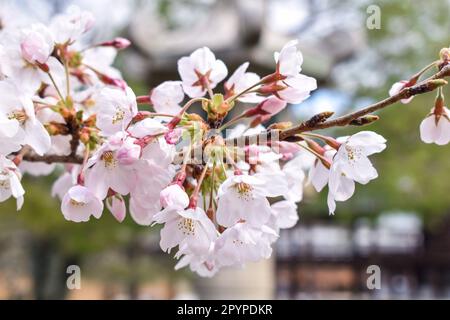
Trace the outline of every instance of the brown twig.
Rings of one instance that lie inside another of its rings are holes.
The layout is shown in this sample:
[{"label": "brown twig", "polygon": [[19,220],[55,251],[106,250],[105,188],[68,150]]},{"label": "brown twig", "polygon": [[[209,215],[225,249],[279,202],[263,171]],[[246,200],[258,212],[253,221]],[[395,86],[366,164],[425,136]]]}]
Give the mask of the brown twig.
[{"label": "brown twig", "polygon": [[34,153],[29,153],[23,156],[23,160],[31,162],[43,162],[48,164],[57,163],[63,163],[82,164],[83,162],[83,157],[81,157],[77,155],[70,155],[66,156],[58,155],[48,155],[40,156]]}]

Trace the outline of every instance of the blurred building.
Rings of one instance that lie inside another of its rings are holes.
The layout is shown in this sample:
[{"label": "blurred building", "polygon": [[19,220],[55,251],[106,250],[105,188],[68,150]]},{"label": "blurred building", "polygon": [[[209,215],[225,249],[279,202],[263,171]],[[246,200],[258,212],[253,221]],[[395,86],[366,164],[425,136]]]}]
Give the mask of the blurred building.
[{"label": "blurred building", "polygon": [[[281,299],[304,298],[381,298],[450,298],[450,261],[448,254],[450,247],[450,220],[432,233],[425,232],[420,219],[415,214],[401,213],[393,213],[380,216],[373,225],[363,219],[357,220],[352,227],[326,224],[318,222],[304,223],[294,229],[284,231],[277,246],[277,281],[276,296]],[[381,269],[381,290],[370,290],[367,286],[368,277],[372,274],[367,268],[373,264]]]}]

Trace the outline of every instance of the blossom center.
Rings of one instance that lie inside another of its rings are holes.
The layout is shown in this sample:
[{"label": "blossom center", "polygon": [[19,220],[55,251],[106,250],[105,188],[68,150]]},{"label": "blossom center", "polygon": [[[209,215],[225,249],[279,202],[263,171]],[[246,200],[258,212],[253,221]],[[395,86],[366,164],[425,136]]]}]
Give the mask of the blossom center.
[{"label": "blossom center", "polygon": [[83,207],[87,204],[86,203],[77,201],[71,198],[70,200],[70,204],[75,207]]},{"label": "blossom center", "polygon": [[112,118],[112,124],[116,124],[123,120],[125,117],[125,112],[120,106],[116,107],[116,112]]},{"label": "blossom center", "polygon": [[10,189],[10,182],[8,178],[9,174],[7,173],[9,172],[3,171],[1,172],[0,173],[0,178],[1,176],[0,183],[0,188],[6,189]]},{"label": "blossom center", "polygon": [[360,158],[361,158],[361,153],[362,155],[361,149],[357,148],[353,148],[347,145],[346,144],[345,149],[347,153],[347,157],[350,163],[355,162]]},{"label": "blossom center", "polygon": [[243,182],[239,182],[241,183],[238,183],[234,186],[238,194],[239,198],[248,201],[252,199],[252,195],[253,187],[249,184]]},{"label": "blossom center", "polygon": [[178,229],[184,234],[182,235],[191,236],[195,235],[195,224],[193,220],[188,218],[182,218],[178,223]]},{"label": "blossom center", "polygon": [[101,158],[104,162],[105,167],[109,169],[112,169],[116,167],[117,165],[117,161],[114,156],[114,154],[112,151],[108,151],[104,153]]},{"label": "blossom center", "polygon": [[27,118],[27,117],[26,113],[22,110],[15,110],[8,114],[8,119],[11,120],[17,120],[20,124],[24,124]]}]

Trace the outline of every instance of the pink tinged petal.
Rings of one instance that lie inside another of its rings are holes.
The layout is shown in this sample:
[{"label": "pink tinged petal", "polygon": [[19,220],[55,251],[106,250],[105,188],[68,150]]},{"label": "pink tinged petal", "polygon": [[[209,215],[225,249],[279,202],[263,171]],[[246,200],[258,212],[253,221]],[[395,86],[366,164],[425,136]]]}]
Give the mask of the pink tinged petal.
[{"label": "pink tinged petal", "polygon": [[442,116],[439,120],[438,125],[438,129],[439,127],[440,134],[438,138],[435,142],[438,145],[445,145],[449,143],[450,141],[450,121],[446,118]]},{"label": "pink tinged petal", "polygon": [[120,196],[113,196],[105,201],[108,209],[119,223],[123,222],[126,216],[126,208],[124,199]]},{"label": "pink tinged petal", "polygon": [[361,149],[364,155],[368,156],[372,154],[382,152],[386,147],[386,139],[380,135],[374,132],[370,131],[361,131],[347,139],[347,145],[352,146],[362,147]]},{"label": "pink tinged petal", "polygon": [[279,71],[282,75],[287,76],[295,76],[301,72],[301,66],[303,62],[303,57],[300,51],[298,51],[296,46],[299,42],[295,40],[292,40],[285,45],[279,54],[276,58],[279,65]]},{"label": "pink tinged petal", "polygon": [[376,170],[370,161],[366,156],[363,156],[354,161],[346,161],[341,164],[341,169],[345,176],[353,180],[362,184],[366,184],[370,181],[377,178],[378,174]]},{"label": "pink tinged petal", "polygon": [[17,198],[16,201],[16,209],[17,211],[21,210],[22,206],[23,207],[24,202],[24,198],[25,197],[21,196]]},{"label": "pink tinged petal", "polygon": [[214,54],[208,47],[204,47],[196,50],[190,55],[190,58],[192,62],[192,64],[197,71],[203,74],[205,74],[213,68],[216,61],[216,59]]},{"label": "pink tinged petal", "polygon": [[162,207],[167,208],[172,208],[176,210],[182,210],[186,208],[189,204],[189,197],[186,193],[180,186],[175,184],[176,185],[171,185],[161,191],[160,196],[160,203]]},{"label": "pink tinged petal", "polygon": [[37,154],[42,156],[50,149],[51,145],[51,139],[49,134],[43,125],[36,119],[32,120],[25,121],[25,129],[25,143],[32,147]]},{"label": "pink tinged petal", "polygon": [[210,73],[211,89],[215,88],[218,83],[225,79],[228,73],[228,70],[224,62],[220,60],[216,60],[212,68],[211,75]]},{"label": "pink tinged petal", "polygon": [[279,201],[271,206],[271,209],[275,212],[276,216],[277,226],[284,229],[294,227],[298,221],[299,218],[297,212],[297,205],[290,201]]},{"label": "pink tinged petal", "polygon": [[281,100],[275,97],[271,97],[261,103],[261,109],[265,112],[273,116],[284,110],[287,104],[286,101]]},{"label": "pink tinged petal", "polygon": [[85,180],[86,185],[98,198],[102,200],[106,198],[109,189],[108,180],[108,172],[103,163],[104,162],[97,162],[92,168],[86,171],[86,182]]},{"label": "pink tinged petal", "polygon": [[160,244],[161,249],[165,252],[170,253],[170,250],[181,243],[185,237],[185,236],[179,227],[180,219],[177,219],[166,222],[160,233],[161,237]]},{"label": "pink tinged petal", "polygon": [[85,187],[77,185],[71,188],[64,197],[62,201],[61,208],[63,214],[66,219],[70,221],[77,222],[85,222],[89,221],[90,217],[93,216],[97,218],[97,219],[101,217],[103,210],[103,202],[94,195],[90,190]]},{"label": "pink tinged petal", "polygon": [[24,130],[20,127],[19,128],[16,135],[11,138],[4,138],[4,139],[0,137],[0,154],[7,155],[11,154],[10,153],[19,151],[24,143],[25,138],[25,134]]},{"label": "pink tinged petal", "polygon": [[281,99],[285,100],[289,103],[298,104],[309,98],[310,92],[317,89],[317,82],[314,78],[299,74],[300,75],[283,80],[281,84],[287,85],[287,88],[282,90],[277,93]]},{"label": "pink tinged petal", "polygon": [[107,175],[109,187],[116,192],[122,195],[126,195],[133,191],[136,185],[137,179],[136,173],[132,170],[127,170],[120,167],[117,167],[114,171],[109,171]]},{"label": "pink tinged petal", "polygon": [[10,120],[11,119],[3,118],[5,119],[0,119],[0,138],[13,138],[17,133],[19,129],[19,123],[18,121],[14,119]]},{"label": "pink tinged petal", "polygon": [[66,172],[60,176],[54,183],[52,187],[51,192],[52,197],[56,197],[57,196],[61,200],[68,191],[73,185],[71,174],[68,172]]},{"label": "pink tinged petal", "polygon": [[249,62],[245,62],[235,70],[235,71],[230,77],[225,84],[226,87],[229,88],[236,85],[237,84],[242,80],[249,66]]},{"label": "pink tinged petal", "polygon": [[190,86],[194,84],[198,79],[198,78],[195,72],[195,67],[192,63],[190,58],[188,57],[182,57],[178,62],[178,71],[182,80],[184,84],[186,84]]},{"label": "pink tinged petal", "polygon": [[352,197],[355,191],[355,182],[352,180],[345,177],[341,177],[338,189],[335,194],[334,197],[336,201],[346,201]]},{"label": "pink tinged petal", "polygon": [[[402,91],[405,87],[408,82],[408,81],[403,80],[393,84],[389,91],[389,95],[392,96],[396,95]],[[410,103],[414,97],[415,96],[406,99],[402,99],[401,102],[401,103],[406,104]]]},{"label": "pink tinged petal", "polygon": [[321,192],[326,185],[328,184],[329,174],[329,169],[324,166],[321,161],[317,161],[317,163],[310,169],[309,174],[309,180],[312,184],[316,190],[317,192]]},{"label": "pink tinged petal", "polygon": [[436,117],[432,115],[428,117],[423,120],[420,126],[420,135],[423,142],[428,143],[434,143],[438,145],[443,145],[447,144],[450,140],[450,122],[446,118],[442,116],[436,125]]},{"label": "pink tinged petal", "polygon": [[439,129],[436,125],[435,117],[433,116],[429,116],[423,120],[420,125],[420,132],[421,140],[426,143],[434,143],[439,135],[440,135]]},{"label": "pink tinged petal", "polygon": [[330,215],[334,215],[335,214],[336,206],[335,199],[333,194],[329,192],[328,195],[327,200],[327,204],[329,209],[329,213]]},{"label": "pink tinged petal", "polygon": [[206,94],[207,90],[206,89],[202,89],[201,86],[193,86],[190,84],[183,83],[183,89],[186,94],[191,98],[195,98],[202,97]]},{"label": "pink tinged petal", "polygon": [[11,194],[17,199],[25,194],[25,191],[22,186],[19,177],[14,173],[12,173],[10,180],[10,182]]},{"label": "pink tinged petal", "polygon": [[178,114],[180,112],[181,108],[179,104],[184,100],[184,94],[181,81],[166,81],[154,89],[151,94],[151,100],[154,108],[156,112],[174,115]]},{"label": "pink tinged petal", "polygon": [[154,222],[154,218],[155,214],[159,212],[161,208],[158,202],[154,201],[149,203],[145,207],[140,204],[133,195],[130,199],[130,214],[134,221],[138,224],[144,226],[150,226]]},{"label": "pink tinged petal", "polygon": [[160,122],[156,120],[151,118],[148,118],[141,121],[140,121],[131,127],[129,128],[128,132],[134,137],[138,138],[142,138],[146,136],[151,136],[158,135],[164,133],[168,131],[167,127],[165,126]]}]

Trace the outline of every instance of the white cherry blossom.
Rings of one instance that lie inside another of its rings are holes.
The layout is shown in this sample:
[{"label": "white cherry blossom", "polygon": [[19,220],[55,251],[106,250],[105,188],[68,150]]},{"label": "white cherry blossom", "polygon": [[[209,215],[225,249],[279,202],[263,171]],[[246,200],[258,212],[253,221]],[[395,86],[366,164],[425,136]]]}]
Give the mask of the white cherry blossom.
[{"label": "white cherry blossom", "polygon": [[188,96],[192,98],[204,96],[207,91],[207,88],[214,89],[217,85],[220,82],[227,76],[228,72],[226,65],[221,60],[217,60],[213,52],[206,46],[195,51],[188,57],[181,58],[178,62],[178,70],[183,83],[183,89]]},{"label": "white cherry blossom", "polygon": [[137,106],[136,97],[132,89],[128,87],[125,91],[119,89],[106,87],[102,90],[97,100],[96,105],[98,109],[97,118],[97,127],[101,129],[103,134],[108,135],[112,135],[118,132],[124,131],[137,113]]},{"label": "white cherry blossom", "polygon": [[184,93],[181,81],[166,81],[152,90],[150,98],[154,109],[158,113],[173,115],[177,115],[181,110],[180,104],[184,99]]},{"label": "white cherry blossom", "polygon": [[[228,96],[232,96],[240,93],[252,86],[256,84],[260,81],[260,77],[256,73],[246,72],[249,66],[249,62],[245,62],[245,63],[238,67],[229,79],[225,82],[224,86]],[[245,103],[258,103],[264,100],[265,98],[254,93],[248,93],[239,97],[238,100]],[[255,87],[256,90],[259,87]]]},{"label": "white cherry blossom", "polygon": [[88,169],[86,173],[86,186],[100,199],[105,199],[110,189],[122,195],[127,195],[133,190],[136,184],[137,173],[134,169],[134,164],[139,160],[141,149],[132,138],[128,137],[122,133],[118,133],[110,138],[103,146],[99,148],[89,160],[87,164]]},{"label": "white cherry blossom", "polygon": [[102,201],[95,196],[89,189],[83,186],[78,185],[71,188],[64,197],[62,201],[61,209],[64,216],[67,220],[75,222],[85,222],[89,221],[91,216],[93,216],[98,219],[101,217],[103,210],[103,205]]},{"label": "white cherry blossom", "polygon": [[[11,137],[2,137],[2,134],[0,130],[0,139],[5,140],[6,143],[15,145],[20,144],[31,146],[37,154],[42,155],[50,149],[51,145],[51,141],[49,133],[46,130],[44,126],[36,117],[33,103],[30,97],[21,93],[20,89],[13,83],[9,81],[0,81],[0,114],[1,112],[0,120],[1,122],[2,117],[6,125],[11,127],[11,133],[18,127],[17,133]],[[5,118],[6,118],[13,121],[6,121]]]},{"label": "white cherry blossom", "polygon": [[343,138],[343,142],[334,157],[332,165],[330,170],[329,183],[328,203],[330,214],[333,214],[336,208],[335,201],[345,201],[353,195],[355,186],[354,181],[362,184],[366,184],[370,181],[378,177],[377,171],[373,166],[368,157],[373,154],[383,151],[386,147],[386,141],[382,136],[370,131],[362,131],[347,138]]},{"label": "white cherry blossom", "polygon": [[286,44],[279,53],[275,53],[275,60],[277,64],[277,72],[281,78],[277,83],[277,85],[285,88],[276,92],[276,95],[289,103],[298,104],[304,101],[310,96],[310,92],[317,89],[317,82],[314,78],[306,76],[300,73],[302,69],[301,67],[303,63],[303,57],[301,53],[297,48],[298,41],[294,40]]},{"label": "white cherry blossom", "polygon": [[24,197],[25,191],[22,186],[20,181],[21,179],[21,174],[19,170],[13,162],[5,157],[0,155],[0,202],[3,202],[10,198],[11,196],[15,198],[17,203],[17,210],[20,210],[22,208],[24,201]]},{"label": "white cherry blossom", "polygon": [[267,199],[268,192],[265,189],[265,182],[255,177],[247,175],[233,175],[223,182],[218,191],[218,199],[217,222],[224,227],[230,227],[241,221],[248,221],[249,225],[260,226],[266,222],[271,214],[270,205]]},{"label": "white cherry blossom", "polygon": [[430,114],[421,122],[420,127],[420,136],[422,141],[426,143],[434,143],[438,145],[447,145],[450,141],[450,112],[447,107],[443,107],[439,113],[436,112],[436,108],[432,109]]},{"label": "white cherry blossom", "polygon": [[72,43],[80,38],[81,36],[92,28],[95,22],[95,19],[91,12],[86,11],[82,11],[79,7],[75,6],[70,6],[65,13],[55,16],[51,22],[50,27],[53,33],[56,43],[61,44]]}]

